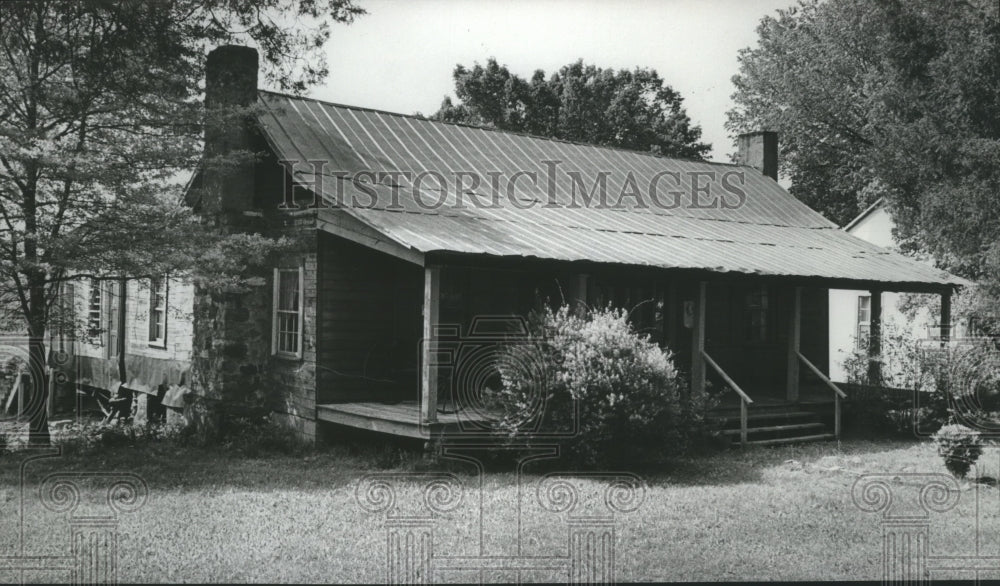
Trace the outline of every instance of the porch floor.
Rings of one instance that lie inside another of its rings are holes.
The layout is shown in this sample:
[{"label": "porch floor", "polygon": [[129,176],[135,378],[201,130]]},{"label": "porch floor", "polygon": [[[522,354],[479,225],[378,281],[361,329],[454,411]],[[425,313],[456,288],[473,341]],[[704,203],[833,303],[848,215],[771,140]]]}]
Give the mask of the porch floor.
[{"label": "porch floor", "polygon": [[[489,433],[491,418],[468,409],[457,413],[438,413],[437,422],[430,424],[422,423],[418,401],[403,401],[392,403],[370,401],[366,402],[343,402],[317,405],[317,420],[325,422],[394,435],[428,440],[445,435],[472,435]],[[747,391],[753,402],[749,409],[760,408],[790,407],[799,404],[805,407],[832,405],[834,401],[832,390],[822,385],[801,385],[798,402],[787,401],[784,389],[772,389]],[[720,401],[712,411],[716,413],[726,413],[740,410],[739,396],[729,388],[719,397]]]},{"label": "porch floor", "polygon": [[435,436],[452,433],[480,433],[488,431],[490,418],[470,410],[465,410],[459,413],[437,413],[437,422],[429,424],[421,421],[419,405],[416,401],[403,401],[394,403],[370,402],[351,402],[324,404],[317,405],[317,420],[394,435],[423,439],[431,439]]}]

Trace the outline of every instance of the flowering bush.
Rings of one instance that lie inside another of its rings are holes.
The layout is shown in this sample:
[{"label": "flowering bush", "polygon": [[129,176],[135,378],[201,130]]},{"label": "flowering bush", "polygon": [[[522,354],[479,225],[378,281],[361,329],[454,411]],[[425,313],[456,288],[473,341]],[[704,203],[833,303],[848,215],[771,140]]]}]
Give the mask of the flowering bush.
[{"label": "flowering bush", "polygon": [[[850,417],[864,419],[879,426],[889,426],[898,431],[911,431],[915,422],[919,429],[930,431],[955,420],[974,421],[995,419],[994,414],[1000,410],[1000,354],[990,341],[981,341],[942,348],[924,345],[910,333],[888,324],[882,336],[882,386],[911,390],[919,393],[919,410],[913,413],[912,398],[904,402],[876,396],[861,401],[851,398]],[[868,358],[866,350],[860,349],[850,354],[844,363],[849,383],[864,384],[867,379]]]},{"label": "flowering bush", "polygon": [[982,444],[979,432],[958,424],[943,426],[932,438],[938,443],[938,453],[943,459],[946,467],[956,478],[964,478],[972,466],[978,459],[982,453]]},{"label": "flowering bush", "polygon": [[[920,346],[919,340],[908,330],[898,327],[894,322],[886,322],[882,324],[881,343],[881,370],[883,386],[915,390],[924,390],[933,387],[933,377],[929,357]],[[848,354],[843,363],[850,384],[867,384],[869,358],[866,344]]]},{"label": "flowering bush", "polygon": [[498,363],[502,387],[494,396],[503,416],[498,425],[511,439],[550,443],[558,434],[564,462],[587,467],[658,463],[684,451],[702,426],[706,405],[704,400],[689,400],[685,383],[673,364],[671,351],[661,349],[645,335],[638,334],[629,322],[627,311],[614,309],[590,310],[583,315],[576,315],[565,305],[555,311],[549,309],[532,315],[529,321],[529,339],[502,347]]}]

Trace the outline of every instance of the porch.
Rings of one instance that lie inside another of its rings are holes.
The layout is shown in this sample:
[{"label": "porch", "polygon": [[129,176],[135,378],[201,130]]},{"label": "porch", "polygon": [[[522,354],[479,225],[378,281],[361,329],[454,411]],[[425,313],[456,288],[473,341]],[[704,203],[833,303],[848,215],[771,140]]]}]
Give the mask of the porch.
[{"label": "porch", "polygon": [[[521,335],[516,326],[533,308],[562,303],[628,308],[636,329],[673,352],[675,365],[690,382],[691,393],[716,392],[719,402],[711,415],[726,420],[725,434],[746,443],[838,438],[841,432],[841,406],[847,395],[828,375],[828,288],[842,284],[834,281],[791,277],[709,273],[680,270],[520,259],[516,263],[499,259],[437,258],[420,268],[399,258],[329,239],[321,249],[318,303],[318,382],[315,411],[316,421],[429,441],[444,437],[486,438],[491,435],[491,414],[476,409],[477,398],[488,377],[469,375],[484,361],[479,351]],[[872,375],[878,373],[879,302],[872,301]],[[937,289],[943,295],[942,320],[949,316],[947,290]]]},{"label": "porch", "polygon": [[[443,439],[488,439],[492,434],[492,425],[498,414],[472,408],[438,410],[435,422],[428,422],[421,416],[421,406],[418,400],[403,401],[363,401],[317,404],[317,420],[321,422],[392,435],[428,441],[439,441]],[[830,436],[833,423],[835,400],[829,389],[820,385],[802,385],[798,401],[788,401],[782,389],[761,390],[752,394],[753,403],[747,412],[748,444],[771,440],[782,431],[810,431],[812,435]],[[741,398],[729,389],[723,389],[715,406],[707,413],[710,418],[723,421],[721,435],[739,435],[741,406]]]},{"label": "porch", "polygon": [[428,422],[421,414],[421,408],[417,400],[390,403],[371,401],[334,403],[317,405],[317,417],[319,421],[398,436],[435,441],[442,437],[462,434],[472,436],[476,434],[488,434],[490,429],[490,416],[470,410],[437,412],[436,421]]}]

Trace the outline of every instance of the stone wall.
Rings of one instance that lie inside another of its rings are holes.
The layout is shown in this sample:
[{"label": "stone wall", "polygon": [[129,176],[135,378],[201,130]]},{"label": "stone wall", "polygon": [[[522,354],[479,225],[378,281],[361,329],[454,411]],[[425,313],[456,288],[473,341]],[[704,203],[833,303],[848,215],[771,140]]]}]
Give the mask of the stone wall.
[{"label": "stone wall", "polygon": [[261,284],[250,286],[248,291],[238,292],[209,291],[199,287],[195,287],[192,374],[194,394],[208,404],[204,407],[211,408],[223,404],[225,409],[241,414],[258,411],[264,407],[266,391],[264,381],[267,363],[270,359],[270,278],[258,274]]}]

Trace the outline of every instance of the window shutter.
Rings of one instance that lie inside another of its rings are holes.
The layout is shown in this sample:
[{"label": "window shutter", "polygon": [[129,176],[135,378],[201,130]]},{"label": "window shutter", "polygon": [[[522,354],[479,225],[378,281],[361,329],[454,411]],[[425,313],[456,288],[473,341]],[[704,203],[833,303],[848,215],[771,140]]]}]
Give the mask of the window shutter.
[{"label": "window shutter", "polygon": [[278,310],[277,312],[279,301],[279,283],[280,277],[278,268],[274,268],[273,273],[273,287],[272,310],[272,355],[277,354],[278,345],[277,341],[278,331]]},{"label": "window shutter", "polygon": [[300,266],[298,270],[298,311],[299,315],[298,322],[298,334],[297,357],[302,359],[303,353],[304,329],[304,267]]}]

